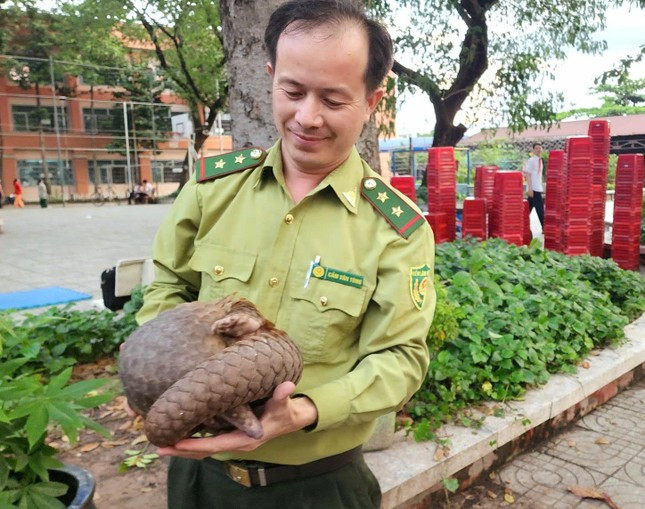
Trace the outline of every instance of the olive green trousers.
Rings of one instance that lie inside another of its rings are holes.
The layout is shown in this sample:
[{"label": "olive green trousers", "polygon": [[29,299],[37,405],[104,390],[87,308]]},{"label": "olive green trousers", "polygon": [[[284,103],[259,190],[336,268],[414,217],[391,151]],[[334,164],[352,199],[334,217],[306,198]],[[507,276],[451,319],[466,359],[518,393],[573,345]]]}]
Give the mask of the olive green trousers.
[{"label": "olive green trousers", "polygon": [[247,488],[233,481],[227,476],[223,464],[210,458],[200,461],[177,458],[171,458],[168,476],[168,509],[380,509],[381,491],[377,480],[366,464],[362,456],[352,462],[336,470],[318,476],[273,484],[268,486]]}]

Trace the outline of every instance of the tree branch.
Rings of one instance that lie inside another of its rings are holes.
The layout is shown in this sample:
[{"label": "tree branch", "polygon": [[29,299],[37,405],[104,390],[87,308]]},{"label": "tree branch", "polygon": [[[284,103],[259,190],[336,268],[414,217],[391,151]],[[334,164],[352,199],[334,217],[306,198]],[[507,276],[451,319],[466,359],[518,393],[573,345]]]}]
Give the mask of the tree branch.
[{"label": "tree branch", "polygon": [[404,66],[396,60],[393,61],[392,71],[399,76],[404,76],[408,82],[418,87],[422,90],[427,93],[433,103],[438,102],[442,100],[441,91],[437,85],[429,77],[422,73],[408,68]]}]

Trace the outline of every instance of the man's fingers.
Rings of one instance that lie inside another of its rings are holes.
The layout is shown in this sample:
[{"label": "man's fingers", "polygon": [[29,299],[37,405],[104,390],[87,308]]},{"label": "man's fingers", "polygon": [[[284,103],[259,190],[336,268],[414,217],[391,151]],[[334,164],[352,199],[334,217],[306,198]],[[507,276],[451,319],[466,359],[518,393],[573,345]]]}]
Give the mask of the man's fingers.
[{"label": "man's fingers", "polygon": [[286,400],[295,390],[295,383],[288,381],[280,384],[276,387],[272,396],[274,400],[281,401]]}]

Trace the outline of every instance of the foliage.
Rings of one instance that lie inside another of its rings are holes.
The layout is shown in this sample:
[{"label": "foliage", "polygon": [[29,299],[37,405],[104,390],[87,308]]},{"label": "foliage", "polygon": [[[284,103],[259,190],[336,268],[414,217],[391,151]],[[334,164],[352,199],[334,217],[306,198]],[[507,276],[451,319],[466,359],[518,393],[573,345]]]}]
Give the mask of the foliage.
[{"label": "foliage", "polygon": [[432,431],[455,416],[466,407],[487,399],[502,401],[521,397],[527,388],[545,383],[551,374],[559,371],[574,372],[576,364],[593,348],[619,340],[623,335],[623,325],[645,309],[645,281],[637,274],[619,269],[613,262],[588,256],[572,257],[541,249],[536,241],[529,247],[515,247],[496,238],[482,243],[470,240],[437,245],[436,266],[437,273],[445,283],[449,304],[458,304],[459,333],[447,337],[442,347],[432,360],[424,383],[408,405],[408,410],[420,430],[415,436],[432,436]]},{"label": "foliage", "polygon": [[597,41],[592,36],[605,26],[604,14],[611,0],[555,2],[479,0],[474,2],[444,2],[413,0],[370,0],[364,3],[379,17],[387,18],[394,34],[397,58],[394,67],[401,91],[417,87],[425,93],[433,105],[436,115],[435,146],[454,145],[461,139],[467,127],[454,121],[463,106],[467,121],[475,123],[477,110],[482,118],[491,118],[498,124],[507,123],[512,131],[519,132],[534,124],[548,127],[553,121],[562,96],[546,92],[540,87],[545,77],[550,77],[550,61],[564,58],[567,47],[588,53],[596,53],[606,48],[604,41]]},{"label": "foliage", "polygon": [[0,363],[19,357],[25,359],[26,368],[54,374],[79,362],[90,362],[117,352],[120,345],[137,326],[134,316],[142,304],[142,291],[139,286],[133,291],[131,300],[126,303],[123,314],[116,314],[108,310],[74,310],[71,305],[60,307],[53,306],[38,314],[25,313],[20,323],[10,315],[1,315],[7,326],[12,328],[13,334],[6,338],[4,352],[0,351]]},{"label": "foliage", "polygon": [[609,116],[629,115],[636,114],[645,113],[645,79],[631,79],[628,77],[622,77],[621,79],[617,78],[605,80],[592,88],[593,93],[601,96],[602,103],[599,107],[581,108],[566,111],[558,114],[556,119],[561,120],[569,118],[589,118]]},{"label": "foliage", "polygon": [[[195,151],[199,150],[206,139],[215,122],[217,113],[225,109],[228,93],[217,2],[204,2],[193,0],[156,0],[143,3],[127,0],[84,0],[80,1],[61,1],[59,11],[70,22],[79,27],[99,27],[99,38],[107,40],[114,37],[115,28],[120,36],[120,44],[130,46],[130,59],[139,63],[141,67],[154,67],[157,76],[188,104],[195,129]],[[188,178],[188,153],[184,161],[183,183]],[[153,51],[135,51],[133,47],[148,47]],[[89,44],[83,48],[92,49]],[[108,30],[103,30],[108,22]]]},{"label": "foliage", "polygon": [[14,341],[19,333],[5,314],[0,316],[0,352],[5,358],[0,365],[0,507],[11,509],[56,509],[65,507],[56,497],[64,495],[68,489],[66,485],[50,481],[48,470],[62,465],[54,457],[56,450],[45,443],[51,427],[60,427],[71,443],[76,443],[79,430],[87,427],[104,434],[108,434],[103,428],[83,415],[82,410],[95,407],[112,399],[114,394],[97,392],[107,381],[98,379],[69,383],[72,372],[71,366],[51,376],[34,372],[29,366],[29,358],[24,357]]}]

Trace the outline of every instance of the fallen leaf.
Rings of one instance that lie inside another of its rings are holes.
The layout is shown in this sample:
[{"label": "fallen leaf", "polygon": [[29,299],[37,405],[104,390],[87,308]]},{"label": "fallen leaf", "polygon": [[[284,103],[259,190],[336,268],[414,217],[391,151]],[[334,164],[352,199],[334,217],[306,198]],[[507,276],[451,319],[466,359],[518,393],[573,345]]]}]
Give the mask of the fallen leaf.
[{"label": "fallen leaf", "polygon": [[572,440],[569,440],[567,443],[568,446],[570,447],[574,447],[576,446],[576,442]]},{"label": "fallen leaf", "polygon": [[596,439],[594,443],[600,445],[606,445],[610,443],[608,439],[604,437],[599,437],[601,438]]},{"label": "fallen leaf", "polygon": [[100,444],[97,442],[91,442],[86,444],[85,444],[78,449],[82,452],[88,452],[92,451],[97,448]]},{"label": "fallen leaf", "polygon": [[442,447],[437,447],[433,459],[436,463],[437,462],[441,461],[444,457],[444,451]]},{"label": "fallen leaf", "polygon": [[497,494],[489,490],[487,492],[487,496],[493,499],[495,499],[497,498]]},{"label": "fallen leaf", "polygon": [[589,369],[590,367],[590,363],[588,361],[584,361],[582,364],[582,367],[585,369]]},{"label": "fallen leaf", "polygon": [[515,500],[511,492],[510,491],[506,491],[504,495],[504,499],[508,504],[512,504],[516,501]]},{"label": "fallen leaf", "polygon": [[489,477],[491,480],[495,480],[497,477],[497,476],[496,472],[491,472],[489,473]]},{"label": "fallen leaf", "polygon": [[603,492],[601,492],[595,488],[590,488],[584,487],[577,485],[567,487],[569,491],[582,498],[590,498],[595,499],[602,500],[612,509],[620,509],[607,494]]},{"label": "fallen leaf", "polygon": [[600,351],[598,350],[592,350],[590,353],[590,355],[594,356],[598,356],[600,355]]},{"label": "fallen leaf", "polygon": [[141,434],[133,440],[131,441],[131,445],[133,446],[143,442],[147,442],[147,438],[145,434]]},{"label": "fallen leaf", "polygon": [[476,496],[473,494],[466,494],[465,496],[464,494],[464,499],[467,500],[471,500],[475,498]]},{"label": "fallen leaf", "polygon": [[117,446],[124,445],[128,443],[128,439],[121,439],[123,440],[111,441],[105,441],[100,444],[104,448],[109,449]]}]

